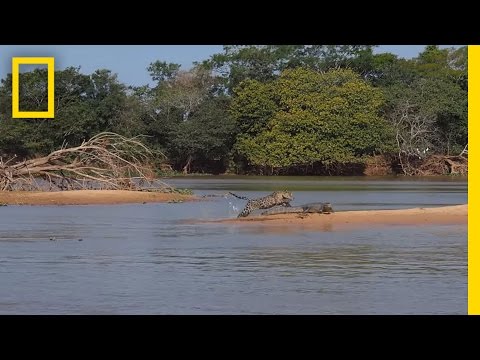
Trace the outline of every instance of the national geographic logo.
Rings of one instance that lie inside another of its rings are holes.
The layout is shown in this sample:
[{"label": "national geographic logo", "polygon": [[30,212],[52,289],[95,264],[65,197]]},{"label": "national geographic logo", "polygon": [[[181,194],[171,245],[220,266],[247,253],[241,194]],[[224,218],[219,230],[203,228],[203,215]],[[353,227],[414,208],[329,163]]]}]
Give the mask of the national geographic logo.
[{"label": "national geographic logo", "polygon": [[[12,57],[12,118],[54,118],[54,57]],[[20,65],[47,65],[47,79],[48,83],[47,87],[48,103],[47,111],[20,111],[19,106],[19,71]]]}]

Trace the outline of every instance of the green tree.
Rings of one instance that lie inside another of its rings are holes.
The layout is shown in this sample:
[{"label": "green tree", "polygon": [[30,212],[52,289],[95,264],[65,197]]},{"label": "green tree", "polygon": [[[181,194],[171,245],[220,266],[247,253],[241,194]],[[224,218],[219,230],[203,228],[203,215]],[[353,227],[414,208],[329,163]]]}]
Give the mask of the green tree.
[{"label": "green tree", "polygon": [[[397,149],[400,153],[423,156],[434,153],[447,154],[459,154],[467,144],[468,132],[467,123],[468,119],[467,88],[467,54],[466,47],[461,47],[457,49],[441,49],[437,46],[429,45],[418,57],[411,60],[401,60],[393,62],[382,81],[375,83],[381,87],[386,97],[386,102],[384,110],[385,117],[389,119],[396,130],[398,142]],[[428,148],[430,152],[423,152]]]},{"label": "green tree", "polygon": [[169,63],[162,61],[157,60],[149,65],[147,69],[150,75],[154,81],[161,82],[170,80],[176,77],[180,69],[181,65],[173,63]]},{"label": "green tree", "polygon": [[[277,109],[265,121],[263,129],[252,136],[247,133],[239,134],[236,145],[236,150],[247,158],[250,164],[273,169],[287,169],[291,167],[311,165],[319,163],[325,166],[362,162],[365,156],[390,149],[392,132],[388,125],[379,115],[379,111],[384,101],[381,91],[372,87],[353,71],[340,69],[321,73],[306,69],[298,68],[284,71],[278,80],[272,85]],[[246,87],[253,90],[250,97],[252,102],[257,102],[258,87]],[[243,121],[243,117],[236,117],[236,121]],[[247,94],[243,94],[247,100]]]},{"label": "green tree", "polygon": [[[0,150],[5,155],[16,154],[19,158],[40,155],[50,152],[64,145],[74,146],[102,131],[110,131],[114,129],[123,130],[118,124],[128,111],[132,104],[128,100],[125,85],[119,83],[117,77],[108,70],[98,70],[90,75],[81,74],[78,68],[68,68],[64,70],[55,72],[55,119],[12,119],[11,106],[11,73],[0,83]],[[20,74],[20,82],[22,90],[20,96],[25,109],[38,109],[45,108],[47,100],[45,94],[46,69],[37,69],[33,71]],[[129,129],[132,133],[137,131]]]},{"label": "green tree", "polygon": [[276,85],[274,82],[264,83],[254,80],[248,79],[241,83],[238,87],[234,89],[234,95],[229,112],[236,121],[240,131],[244,134],[252,136],[257,134],[263,130],[267,122],[278,109],[278,105],[277,95],[275,89]]},{"label": "green tree", "polygon": [[[460,153],[467,143],[468,139],[468,108],[466,91],[457,83],[445,78],[426,77],[420,78],[408,85],[396,84],[384,89],[387,100],[385,111],[386,118],[390,120],[400,137],[397,146],[398,150],[408,155],[418,155],[422,157],[435,153],[451,155]],[[428,148],[429,152],[424,151]]]},{"label": "green tree", "polygon": [[236,128],[234,120],[228,114],[229,99],[226,97],[211,97],[203,102],[191,116],[188,121],[184,121],[178,124],[170,133],[170,140],[168,144],[167,151],[170,156],[171,161],[182,167],[186,174],[192,170],[199,171],[206,168],[213,172],[224,172],[228,164],[228,156],[236,135]]},{"label": "green tree", "polygon": [[301,67],[321,71],[325,71],[332,68],[342,68],[354,66],[357,58],[362,57],[366,53],[371,53],[374,46],[366,45],[242,45],[224,46],[222,53],[214,54],[210,59],[203,62],[203,66],[219,74],[223,80],[223,84],[226,88],[230,92],[243,81],[249,79],[266,82],[276,79],[283,69]]},{"label": "green tree", "polygon": [[[53,119],[12,119],[12,77],[9,73],[7,78],[2,80],[0,86],[0,153],[11,156],[15,155],[20,159],[31,154],[37,153],[41,153],[47,149],[52,149],[54,145],[53,137],[48,131],[48,123]],[[20,93],[19,101],[21,111],[43,111],[47,110],[47,69],[36,69],[32,71],[20,73],[19,77]]]},{"label": "green tree", "polygon": [[169,76],[163,76],[153,89],[142,88],[135,89],[136,94],[144,100],[146,133],[150,136],[154,147],[159,148],[166,153],[172,165],[177,169],[201,171],[205,168],[215,172],[225,168],[226,161],[234,139],[236,126],[234,122],[227,112],[230,100],[229,98],[216,92],[217,80],[207,68],[198,65],[187,71],[181,71],[178,67],[157,61],[155,63],[162,74],[167,72]]}]

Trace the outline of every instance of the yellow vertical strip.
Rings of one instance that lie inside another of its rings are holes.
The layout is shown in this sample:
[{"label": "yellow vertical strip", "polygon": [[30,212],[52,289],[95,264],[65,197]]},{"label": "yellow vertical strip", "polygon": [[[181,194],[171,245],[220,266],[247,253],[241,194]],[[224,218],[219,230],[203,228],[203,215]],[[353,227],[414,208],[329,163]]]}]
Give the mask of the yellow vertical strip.
[{"label": "yellow vertical strip", "polygon": [[480,233],[478,224],[480,220],[478,215],[480,211],[478,204],[480,200],[480,193],[479,185],[475,182],[480,182],[479,149],[479,144],[478,133],[480,117],[480,45],[469,45],[468,50],[468,154],[468,260],[468,315],[480,315]]},{"label": "yellow vertical strip", "polygon": [[16,118],[18,113],[19,113],[19,63],[17,59],[18,58],[12,58],[12,118]]},{"label": "yellow vertical strip", "polygon": [[55,101],[54,100],[54,72],[55,74],[54,58],[52,57],[46,59],[47,63],[48,71],[48,104],[48,113],[47,117],[52,118],[54,118]]}]

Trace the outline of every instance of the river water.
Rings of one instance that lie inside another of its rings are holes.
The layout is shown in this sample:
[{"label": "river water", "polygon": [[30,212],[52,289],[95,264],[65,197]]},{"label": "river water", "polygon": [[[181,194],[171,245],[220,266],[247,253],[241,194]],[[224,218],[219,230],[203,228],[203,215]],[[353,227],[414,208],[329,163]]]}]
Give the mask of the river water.
[{"label": "river water", "polygon": [[[192,224],[191,220],[235,217],[245,204],[243,200],[221,196],[194,203],[99,206],[0,206],[0,314],[467,314],[467,226],[398,226],[338,231],[273,233],[262,227],[245,227],[229,224]],[[197,195],[223,194],[230,191],[250,197],[262,196],[274,190],[289,189],[296,198],[291,205],[330,200],[335,210],[376,209],[391,209],[462,204],[467,203],[467,181],[456,178],[410,179],[394,178],[240,177],[168,178],[169,184],[193,189]]]}]

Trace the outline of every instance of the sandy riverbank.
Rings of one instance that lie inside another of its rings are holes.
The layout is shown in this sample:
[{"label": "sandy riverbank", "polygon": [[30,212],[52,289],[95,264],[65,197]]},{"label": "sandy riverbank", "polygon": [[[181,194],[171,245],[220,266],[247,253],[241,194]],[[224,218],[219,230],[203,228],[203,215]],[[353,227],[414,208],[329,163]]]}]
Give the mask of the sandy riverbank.
[{"label": "sandy riverbank", "polygon": [[226,223],[252,225],[261,225],[264,227],[276,228],[281,231],[298,226],[310,230],[328,230],[350,228],[369,227],[375,225],[427,225],[467,224],[468,216],[468,205],[463,205],[449,206],[430,208],[421,208],[389,210],[348,211],[338,212],[331,214],[283,214],[264,216],[255,216],[244,218],[225,219],[213,221],[219,223]]},{"label": "sandy riverbank", "polygon": [[73,191],[45,192],[15,191],[0,191],[0,204],[15,205],[86,205],[115,204],[161,202],[194,201],[199,199],[192,195],[186,195],[167,193],[145,192],[121,190],[75,190]]}]

